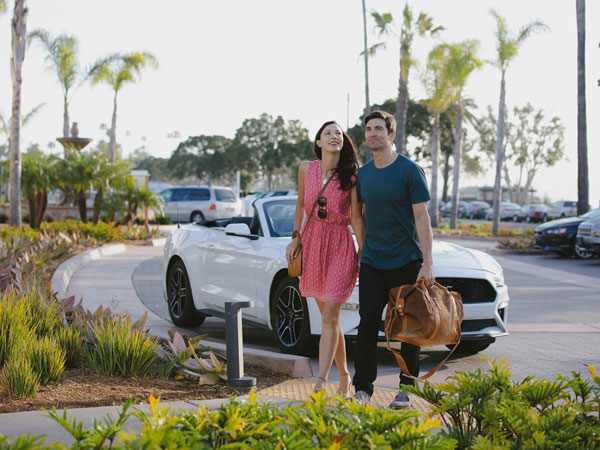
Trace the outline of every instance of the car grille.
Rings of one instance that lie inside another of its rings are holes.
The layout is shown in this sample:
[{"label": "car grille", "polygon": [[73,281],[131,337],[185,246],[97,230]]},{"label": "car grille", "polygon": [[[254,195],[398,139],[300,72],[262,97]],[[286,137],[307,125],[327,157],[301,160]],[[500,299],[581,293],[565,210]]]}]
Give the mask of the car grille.
[{"label": "car grille", "polygon": [[436,278],[436,281],[448,288],[448,290],[460,293],[462,298],[463,304],[472,303],[489,303],[495,301],[497,294],[492,285],[486,280],[480,279],[458,278]]},{"label": "car grille", "polygon": [[591,226],[580,226],[578,229],[578,234],[581,235],[590,235],[591,233]]},{"label": "car grille", "polygon": [[461,332],[469,332],[478,331],[488,327],[493,327],[497,326],[495,319],[479,319],[477,320],[463,320],[461,327]]}]

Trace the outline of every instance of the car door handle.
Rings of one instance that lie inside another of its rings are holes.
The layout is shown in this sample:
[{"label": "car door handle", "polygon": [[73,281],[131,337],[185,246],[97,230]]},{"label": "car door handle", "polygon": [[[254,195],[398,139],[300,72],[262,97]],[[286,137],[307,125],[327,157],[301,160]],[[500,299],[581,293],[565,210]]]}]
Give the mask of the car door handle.
[{"label": "car door handle", "polygon": [[207,244],[207,246],[206,246],[208,250],[213,250],[215,249],[215,245],[213,244]]}]

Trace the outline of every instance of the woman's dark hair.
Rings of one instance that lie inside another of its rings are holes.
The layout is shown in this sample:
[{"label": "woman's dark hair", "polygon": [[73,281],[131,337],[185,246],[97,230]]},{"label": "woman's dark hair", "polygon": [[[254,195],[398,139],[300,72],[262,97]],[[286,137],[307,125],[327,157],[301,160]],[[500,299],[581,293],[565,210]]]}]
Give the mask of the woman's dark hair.
[{"label": "woman's dark hair", "polygon": [[342,131],[343,137],[343,145],[340,154],[340,159],[334,173],[338,174],[340,182],[340,189],[348,191],[354,186],[357,172],[359,167],[357,153],[355,145],[350,137],[336,121],[328,121],[322,125],[316,134],[313,146],[313,150],[319,160],[322,160],[322,149],[317,145],[317,141],[321,139],[321,134],[326,127],[332,124],[338,125]]}]

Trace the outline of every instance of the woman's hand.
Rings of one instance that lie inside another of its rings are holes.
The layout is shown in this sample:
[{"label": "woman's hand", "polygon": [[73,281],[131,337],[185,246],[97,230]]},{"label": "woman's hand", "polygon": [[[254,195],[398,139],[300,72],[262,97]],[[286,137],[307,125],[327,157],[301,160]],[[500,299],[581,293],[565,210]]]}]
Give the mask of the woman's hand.
[{"label": "woman's hand", "polygon": [[286,257],[288,264],[291,264],[299,252],[301,247],[299,238],[293,239],[286,248]]}]

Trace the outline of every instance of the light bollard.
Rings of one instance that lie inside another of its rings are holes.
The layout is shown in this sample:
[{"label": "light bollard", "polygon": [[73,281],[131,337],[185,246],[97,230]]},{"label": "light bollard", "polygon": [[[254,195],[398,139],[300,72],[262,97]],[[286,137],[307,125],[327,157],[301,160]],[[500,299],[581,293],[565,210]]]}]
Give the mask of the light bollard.
[{"label": "light bollard", "polygon": [[242,324],[241,309],[243,308],[254,307],[254,301],[244,301],[242,302],[225,302],[226,336],[227,377],[227,382],[229,386],[238,387],[251,387],[256,385],[256,377],[244,377],[243,354]]}]

